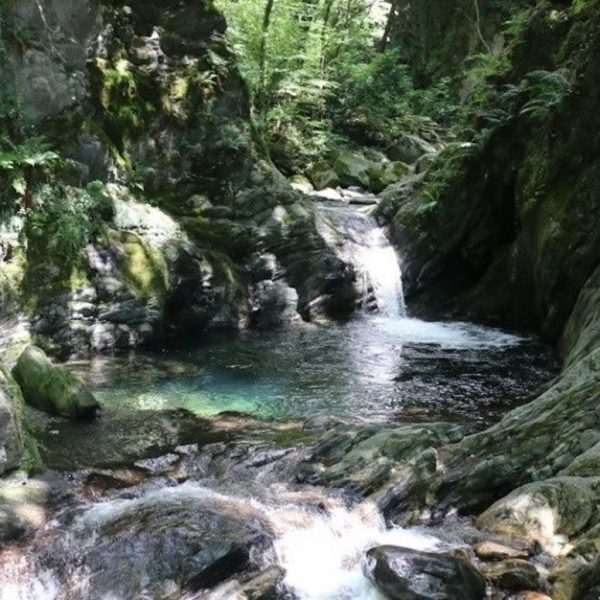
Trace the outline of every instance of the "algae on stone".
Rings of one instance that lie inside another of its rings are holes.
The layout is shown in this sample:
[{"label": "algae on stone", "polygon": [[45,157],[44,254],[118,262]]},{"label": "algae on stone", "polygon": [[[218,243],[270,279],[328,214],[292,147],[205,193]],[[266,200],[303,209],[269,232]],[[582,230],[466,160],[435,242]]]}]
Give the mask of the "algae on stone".
[{"label": "algae on stone", "polygon": [[93,395],[78,378],[62,368],[54,366],[42,350],[33,346],[28,346],[22,353],[13,370],[13,374],[22,391],[26,403],[49,414],[76,419],[94,417],[100,408]]}]

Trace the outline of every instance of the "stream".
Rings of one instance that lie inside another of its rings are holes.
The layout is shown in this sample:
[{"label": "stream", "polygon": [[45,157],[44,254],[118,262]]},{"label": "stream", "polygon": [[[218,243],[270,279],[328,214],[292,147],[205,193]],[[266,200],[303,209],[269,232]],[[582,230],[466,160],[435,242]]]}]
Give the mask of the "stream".
[{"label": "stream", "polygon": [[[33,416],[50,471],[33,482],[14,487],[17,500],[28,486],[47,498],[39,530],[24,541],[0,550],[0,600],[172,598],[236,599],[237,587],[221,582],[208,593],[204,565],[234,549],[241,564],[250,561],[260,569],[283,567],[279,598],[306,600],[373,600],[380,597],[362,573],[363,552],[375,544],[391,544],[425,550],[456,548],[464,544],[451,528],[389,528],[373,503],[338,491],[295,482],[296,465],[310,456],[310,449],[323,433],[336,425],[392,427],[408,423],[447,421],[482,428],[522,402],[554,373],[557,366],[553,351],[533,338],[462,322],[427,322],[407,317],[402,293],[401,272],[397,256],[374,221],[360,210],[322,205],[319,218],[322,235],[332,241],[341,257],[357,265],[363,293],[360,312],[349,322],[320,325],[299,323],[282,330],[209,335],[192,346],[133,353],[122,357],[100,357],[70,366],[89,383],[104,408],[101,418],[95,423],[77,424],[59,419]],[[40,510],[33,500],[22,509]]]}]

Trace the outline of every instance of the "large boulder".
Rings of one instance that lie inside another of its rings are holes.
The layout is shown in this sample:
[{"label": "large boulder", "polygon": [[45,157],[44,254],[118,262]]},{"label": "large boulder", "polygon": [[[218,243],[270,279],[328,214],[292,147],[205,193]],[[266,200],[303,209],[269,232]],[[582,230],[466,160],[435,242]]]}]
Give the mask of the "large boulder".
[{"label": "large boulder", "polygon": [[495,585],[503,589],[519,591],[522,590],[537,590],[540,586],[540,574],[534,565],[525,560],[517,559],[512,559],[493,563],[489,563],[482,565],[481,569],[486,578]]},{"label": "large boulder", "polygon": [[[319,485],[338,486],[366,495],[376,490],[396,475],[399,469],[421,455],[425,450],[458,441],[468,433],[468,429],[459,425],[441,422],[437,423],[403,425],[396,428],[381,431],[373,427],[358,429],[342,427],[335,428],[323,435],[308,463],[302,464],[299,469],[298,478]],[[387,506],[386,501],[382,501],[383,509]]]},{"label": "large boulder", "polygon": [[94,417],[100,408],[93,395],[78,378],[64,369],[54,366],[43,350],[34,346],[28,346],[21,355],[13,371],[13,375],[21,388],[25,401],[32,406],[50,414],[74,419]]},{"label": "large boulder", "polygon": [[[396,183],[409,172],[408,166],[400,160],[392,162],[384,155],[372,152],[344,151],[338,156],[334,164],[333,169],[341,185],[345,187],[357,186],[376,193],[380,192],[390,185]],[[329,187],[334,187],[331,183],[327,183]],[[318,190],[322,188],[315,185]]]},{"label": "large boulder", "polygon": [[[35,547],[48,569],[57,576],[63,596],[78,595],[74,588],[79,582],[64,568],[64,564],[79,564],[84,571],[93,573],[86,585],[85,597],[91,600],[111,598],[129,598],[204,597],[202,590],[212,589],[231,579],[245,580],[249,576],[258,575],[263,569],[265,552],[273,552],[271,533],[264,513],[246,503],[213,492],[196,484],[186,483],[175,487],[149,490],[138,498],[132,498],[126,493],[117,499],[90,505],[88,510],[75,509],[63,516],[73,520],[70,529],[73,536],[59,536],[50,541],[41,542]],[[164,594],[165,586],[177,594]]]},{"label": "large boulder", "polygon": [[434,154],[436,150],[435,146],[417,136],[408,134],[404,134],[397,139],[387,150],[387,154],[391,160],[397,161],[401,161],[408,164],[414,164],[423,156],[427,154]]},{"label": "large boulder", "polygon": [[334,165],[335,172],[339,178],[342,186],[359,186],[368,189],[370,180],[369,175],[369,170],[372,163],[361,154],[354,152],[347,152],[339,155]]},{"label": "large boulder", "polygon": [[382,546],[369,549],[364,573],[384,595],[391,600],[482,600],[485,595],[486,585],[483,576],[471,563],[462,558],[446,554],[419,551],[395,546]]}]

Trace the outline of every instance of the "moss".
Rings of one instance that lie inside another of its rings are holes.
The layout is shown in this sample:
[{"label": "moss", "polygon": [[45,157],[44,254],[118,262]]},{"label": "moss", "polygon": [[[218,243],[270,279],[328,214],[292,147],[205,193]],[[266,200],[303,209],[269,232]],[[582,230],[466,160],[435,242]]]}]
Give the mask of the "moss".
[{"label": "moss", "polygon": [[170,286],[168,266],[162,252],[146,243],[140,236],[129,232],[113,233],[119,246],[123,251],[122,272],[131,290],[138,296],[143,298],[164,297]]},{"label": "moss", "polygon": [[31,474],[38,472],[43,469],[43,464],[37,442],[32,433],[32,428],[25,410],[25,404],[21,390],[18,384],[8,370],[2,365],[0,365],[0,375],[8,389],[9,396],[13,399],[16,413],[16,418],[20,426],[19,434],[23,445],[24,451],[23,457],[21,461],[20,468]]},{"label": "moss", "polygon": [[139,69],[134,70],[128,61],[118,54],[110,60],[98,57],[93,62],[98,81],[98,102],[102,112],[105,130],[115,146],[123,153],[130,139],[142,133],[145,123],[157,113],[154,100],[156,91],[155,85],[147,75]]},{"label": "moss", "polygon": [[98,409],[98,405],[94,397],[77,377],[65,370],[53,365],[42,350],[33,346],[28,346],[21,355],[13,371],[13,375],[20,387],[25,401],[30,405],[50,414],[71,418],[86,418],[94,415]]},{"label": "moss", "polygon": [[208,219],[201,217],[187,217],[180,220],[183,227],[192,240],[202,248],[208,250],[222,251],[234,258],[244,259],[255,251],[256,245],[252,230],[228,219]]}]

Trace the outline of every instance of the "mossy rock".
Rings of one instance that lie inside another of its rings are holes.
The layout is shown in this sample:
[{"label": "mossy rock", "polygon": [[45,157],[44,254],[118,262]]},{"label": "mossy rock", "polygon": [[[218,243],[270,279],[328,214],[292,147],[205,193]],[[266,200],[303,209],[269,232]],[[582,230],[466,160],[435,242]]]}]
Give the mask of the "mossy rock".
[{"label": "mossy rock", "polygon": [[379,193],[389,186],[397,183],[405,176],[409,173],[409,167],[404,163],[399,160],[394,162],[380,163],[375,163],[369,167],[368,171],[369,181],[369,189],[375,193]]},{"label": "mossy rock", "polygon": [[0,474],[18,467],[24,455],[25,449],[23,437],[22,414],[22,400],[19,389],[15,389],[14,380],[4,368],[0,366]]},{"label": "mossy rock", "polygon": [[49,414],[75,419],[95,417],[100,407],[92,394],[79,379],[64,369],[54,366],[46,355],[41,349],[34,346],[28,346],[21,355],[13,371],[14,377],[21,389],[25,402],[30,405]]},{"label": "mossy rock", "polygon": [[118,234],[118,242],[122,252],[122,273],[135,294],[143,298],[164,297],[169,287],[169,279],[167,262],[161,251],[145,242],[141,237],[136,234],[128,232],[122,232]]},{"label": "mossy rock", "polygon": [[310,171],[309,176],[310,182],[314,187],[315,190],[320,191],[327,188],[335,188],[341,185],[340,178],[334,170],[330,168],[324,168],[322,169],[316,168]]},{"label": "mossy rock", "polygon": [[349,152],[340,154],[336,160],[334,166],[334,170],[338,177],[342,186],[357,186],[369,189],[371,179],[368,171],[373,167],[373,163],[365,158],[362,154]]}]

